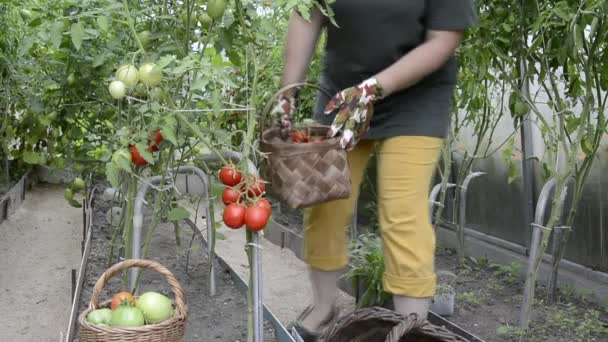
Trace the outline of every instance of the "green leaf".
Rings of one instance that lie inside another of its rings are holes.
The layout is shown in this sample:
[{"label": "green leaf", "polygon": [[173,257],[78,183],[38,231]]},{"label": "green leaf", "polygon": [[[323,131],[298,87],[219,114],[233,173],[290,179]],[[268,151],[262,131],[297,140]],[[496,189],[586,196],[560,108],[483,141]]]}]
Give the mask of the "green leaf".
[{"label": "green leaf", "polygon": [[43,154],[31,151],[24,151],[22,157],[25,162],[29,164],[32,164],[37,165],[35,164],[41,165],[46,163],[46,159]]},{"label": "green leaf", "polygon": [[164,138],[169,141],[174,145],[177,146],[178,144],[177,139],[175,133],[175,131],[173,127],[165,127],[161,129],[161,132]]},{"label": "green leaf", "polygon": [[92,65],[94,68],[98,67],[104,64],[106,56],[102,53],[95,55]]},{"label": "green leaf", "polygon": [[78,22],[71,25],[71,38],[76,50],[80,50],[85,34],[84,28],[81,22]]},{"label": "green leaf", "polygon": [[28,36],[23,39],[20,44],[18,53],[20,57],[24,55],[29,52],[29,51],[32,47],[34,43],[34,37],[30,36]]},{"label": "green leaf", "polygon": [[106,163],[106,177],[113,187],[118,187],[119,183],[120,170],[116,167],[114,163],[110,162]]},{"label": "green leaf", "polygon": [[148,152],[147,146],[143,143],[137,143],[136,146],[140,154],[150,165],[154,165],[154,158],[151,152],[149,150]]},{"label": "green leaf", "polygon": [[176,207],[178,208],[172,208],[168,214],[168,220],[171,221],[175,222],[176,221],[180,221],[190,217],[190,213],[185,209],[181,207]]},{"label": "green leaf", "polygon": [[64,25],[63,22],[54,22],[51,26],[51,27],[49,31],[49,41],[51,45],[54,49],[58,49],[60,47],[62,39],[63,29]]},{"label": "green leaf", "polygon": [[108,31],[109,27],[109,21],[108,17],[102,16],[100,16],[96,19],[98,27],[103,31]]}]

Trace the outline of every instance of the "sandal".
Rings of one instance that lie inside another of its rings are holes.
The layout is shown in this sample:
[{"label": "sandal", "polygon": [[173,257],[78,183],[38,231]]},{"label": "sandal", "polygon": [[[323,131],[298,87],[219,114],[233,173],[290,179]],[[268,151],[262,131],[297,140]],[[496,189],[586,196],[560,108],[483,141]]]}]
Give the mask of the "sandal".
[{"label": "sandal", "polygon": [[316,342],[318,339],[324,327],[329,324],[336,319],[339,315],[339,309],[334,305],[328,316],[321,322],[319,326],[318,331],[311,331],[303,326],[301,323],[303,319],[307,317],[313,310],[313,306],[311,305],[306,308],[298,317],[295,322],[291,326],[298,334],[304,342]]}]

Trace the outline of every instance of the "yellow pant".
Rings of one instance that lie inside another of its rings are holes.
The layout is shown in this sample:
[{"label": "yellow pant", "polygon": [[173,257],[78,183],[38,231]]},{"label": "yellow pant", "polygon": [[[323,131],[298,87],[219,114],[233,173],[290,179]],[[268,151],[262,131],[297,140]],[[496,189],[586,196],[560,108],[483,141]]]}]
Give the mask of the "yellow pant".
[{"label": "yellow pant", "polygon": [[311,267],[326,271],[343,269],[348,263],[346,227],[351,221],[354,208],[365,169],[375,145],[377,145],[378,163],[378,213],[383,242],[385,264],[384,285],[385,291],[397,295],[415,297],[429,297],[434,294],[436,282],[434,266],[435,235],[429,219],[428,198],[430,184],[443,141],[439,138],[412,136],[406,136],[386,139],[377,142],[369,141],[362,141],[348,154],[352,181],[352,194],[350,198],[321,204],[306,209],[304,218],[305,244],[305,260]]}]

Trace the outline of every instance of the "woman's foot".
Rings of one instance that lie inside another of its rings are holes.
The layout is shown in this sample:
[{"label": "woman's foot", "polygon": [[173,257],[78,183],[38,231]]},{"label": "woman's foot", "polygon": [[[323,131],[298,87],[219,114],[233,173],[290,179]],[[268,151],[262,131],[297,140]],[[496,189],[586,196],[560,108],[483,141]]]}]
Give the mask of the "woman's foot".
[{"label": "woman's foot", "polygon": [[338,317],[339,311],[336,306],[330,306],[328,311],[324,306],[313,307],[315,306],[309,306],[300,315],[293,326],[304,342],[313,342],[317,340],[324,327],[331,323]]}]

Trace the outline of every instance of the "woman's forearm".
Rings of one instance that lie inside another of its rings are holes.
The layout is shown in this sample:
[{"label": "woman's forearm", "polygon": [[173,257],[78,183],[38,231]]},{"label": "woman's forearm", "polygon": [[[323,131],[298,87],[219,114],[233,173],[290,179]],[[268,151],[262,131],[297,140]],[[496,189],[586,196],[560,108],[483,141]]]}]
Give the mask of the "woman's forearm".
[{"label": "woman's forearm", "polygon": [[294,83],[303,82],[313,54],[315,50],[321,29],[323,17],[319,10],[315,8],[311,13],[310,21],[308,21],[295,12],[292,16],[289,23],[285,51],[285,60],[283,74],[281,84],[283,86]]},{"label": "woman's forearm", "polygon": [[442,31],[430,31],[425,42],[416,48],[396,62],[375,76],[382,89],[385,96],[410,87],[428,75],[437,70],[446,63],[460,43],[462,36],[462,32]]}]

